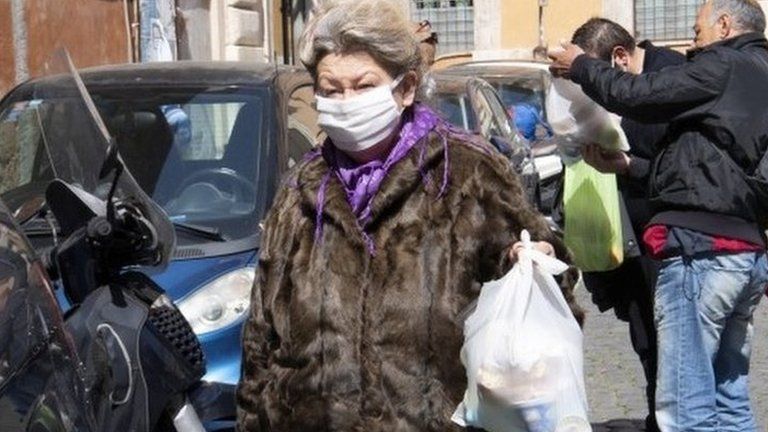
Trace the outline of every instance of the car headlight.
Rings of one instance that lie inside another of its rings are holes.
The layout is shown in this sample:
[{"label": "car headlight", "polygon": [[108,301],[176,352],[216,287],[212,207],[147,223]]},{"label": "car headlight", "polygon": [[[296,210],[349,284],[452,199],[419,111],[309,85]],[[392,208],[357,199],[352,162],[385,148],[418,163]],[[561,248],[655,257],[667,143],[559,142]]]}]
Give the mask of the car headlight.
[{"label": "car headlight", "polygon": [[250,295],[255,276],[255,267],[246,267],[232,271],[221,276],[199,289],[190,296],[178,302],[178,308],[188,321],[196,334],[200,335],[223,328],[233,323],[245,315],[249,309]]}]

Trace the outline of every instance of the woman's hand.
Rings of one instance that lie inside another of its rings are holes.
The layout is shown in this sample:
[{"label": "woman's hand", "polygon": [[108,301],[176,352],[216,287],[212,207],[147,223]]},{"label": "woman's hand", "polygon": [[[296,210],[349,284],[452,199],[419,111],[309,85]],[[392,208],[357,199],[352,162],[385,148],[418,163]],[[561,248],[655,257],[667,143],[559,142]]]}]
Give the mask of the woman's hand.
[{"label": "woman's hand", "polygon": [[[534,249],[539,251],[551,257],[555,257],[555,251],[553,246],[549,243],[545,241],[541,241],[537,242],[532,242]],[[513,244],[509,252],[509,258],[511,261],[513,263],[517,262],[518,257],[518,253],[524,248],[524,243],[519,241]]]}]

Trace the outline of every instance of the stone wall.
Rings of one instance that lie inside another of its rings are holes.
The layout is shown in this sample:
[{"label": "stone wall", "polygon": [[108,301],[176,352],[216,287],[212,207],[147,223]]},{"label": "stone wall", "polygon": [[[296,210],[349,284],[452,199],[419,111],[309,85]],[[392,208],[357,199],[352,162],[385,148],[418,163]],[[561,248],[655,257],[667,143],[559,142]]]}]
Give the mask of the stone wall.
[{"label": "stone wall", "polygon": [[[213,58],[223,60],[238,60],[265,61],[264,38],[264,9],[262,0],[219,0],[217,13],[214,15],[212,27],[212,38]],[[217,2],[211,1],[212,5]]]}]

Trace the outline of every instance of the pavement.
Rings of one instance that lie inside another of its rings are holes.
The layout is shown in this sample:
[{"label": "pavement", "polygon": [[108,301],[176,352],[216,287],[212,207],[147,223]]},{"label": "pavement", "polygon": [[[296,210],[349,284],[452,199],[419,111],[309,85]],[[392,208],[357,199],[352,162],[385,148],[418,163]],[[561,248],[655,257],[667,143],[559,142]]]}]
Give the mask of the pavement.
[{"label": "pavement", "polygon": [[[578,301],[587,311],[587,318],[584,330],[585,378],[590,409],[589,417],[595,432],[633,432],[644,431],[644,421],[647,411],[644,395],[644,377],[639,361],[631,347],[627,324],[618,320],[611,309],[601,314],[592,304],[584,287],[580,284],[576,293]],[[758,422],[758,430],[768,432],[768,384],[768,336],[768,298],[763,297],[754,317],[755,328],[750,377],[752,407]]]}]

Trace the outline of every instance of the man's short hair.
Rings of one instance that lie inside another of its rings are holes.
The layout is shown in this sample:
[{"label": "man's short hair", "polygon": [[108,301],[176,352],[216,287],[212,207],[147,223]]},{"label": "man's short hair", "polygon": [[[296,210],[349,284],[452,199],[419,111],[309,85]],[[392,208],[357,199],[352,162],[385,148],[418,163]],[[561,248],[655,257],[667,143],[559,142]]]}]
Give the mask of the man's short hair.
[{"label": "man's short hair", "polygon": [[756,0],[711,0],[712,10],[711,22],[715,22],[721,14],[728,13],[733,19],[733,24],[736,30],[744,32],[755,32],[764,33],[766,26],[766,20],[764,12]]},{"label": "man's short hair", "polygon": [[574,33],[572,39],[572,43],[584,50],[586,54],[606,61],[610,61],[613,50],[616,46],[622,46],[631,54],[634,52],[636,45],[634,38],[630,35],[628,31],[618,24],[608,19],[594,17],[590,19],[578,28]]}]

